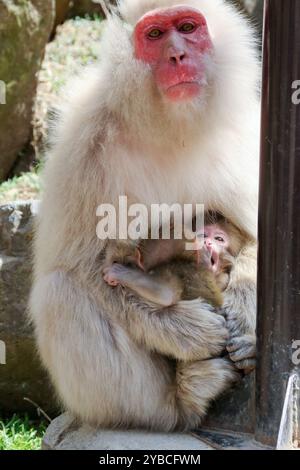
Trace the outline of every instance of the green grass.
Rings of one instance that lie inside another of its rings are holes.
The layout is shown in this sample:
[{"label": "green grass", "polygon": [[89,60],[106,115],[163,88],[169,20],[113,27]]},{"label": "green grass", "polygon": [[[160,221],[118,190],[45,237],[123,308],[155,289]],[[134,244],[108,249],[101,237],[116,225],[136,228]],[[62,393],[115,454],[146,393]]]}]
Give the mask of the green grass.
[{"label": "green grass", "polygon": [[4,204],[8,202],[12,202],[17,200],[21,200],[34,199],[38,198],[41,190],[40,181],[39,175],[35,172],[28,172],[30,173],[25,173],[18,177],[15,177],[1,184],[0,185],[0,204]]},{"label": "green grass", "polygon": [[31,421],[27,415],[23,416],[19,416],[14,414],[11,419],[2,420],[0,419],[0,450],[39,450],[41,447],[42,438],[46,429],[47,425],[44,421],[37,422]]}]

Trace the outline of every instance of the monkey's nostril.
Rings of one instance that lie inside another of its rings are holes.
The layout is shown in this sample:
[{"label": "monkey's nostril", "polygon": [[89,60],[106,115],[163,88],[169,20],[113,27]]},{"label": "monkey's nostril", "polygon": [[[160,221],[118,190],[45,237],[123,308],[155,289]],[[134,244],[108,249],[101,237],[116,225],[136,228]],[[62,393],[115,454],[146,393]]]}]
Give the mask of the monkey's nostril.
[{"label": "monkey's nostril", "polygon": [[175,65],[178,64],[183,61],[185,57],[185,53],[175,53],[170,56],[170,62]]}]

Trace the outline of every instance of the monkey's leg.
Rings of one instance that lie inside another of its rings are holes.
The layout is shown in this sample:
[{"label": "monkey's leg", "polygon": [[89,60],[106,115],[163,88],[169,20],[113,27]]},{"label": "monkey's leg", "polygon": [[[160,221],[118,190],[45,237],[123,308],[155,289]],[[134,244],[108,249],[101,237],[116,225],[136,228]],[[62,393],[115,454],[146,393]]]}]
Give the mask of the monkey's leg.
[{"label": "monkey's leg", "polygon": [[180,298],[179,292],[162,279],[159,280],[154,277],[135,268],[126,266],[116,263],[115,263],[109,267],[104,269],[104,279],[109,285],[114,286],[119,284],[130,289],[142,298],[161,306],[171,306],[178,302]]},{"label": "monkey's leg", "polygon": [[98,299],[99,304],[105,306],[107,313],[116,323],[121,324],[135,342],[150,351],[159,353],[180,360],[194,360],[205,359],[218,356],[224,351],[228,338],[228,332],[225,326],[225,320],[222,315],[217,314],[211,306],[205,302],[198,299],[194,301],[180,302],[174,306],[161,308],[137,296],[129,290],[124,289],[119,286],[113,289],[106,284],[101,278],[97,278],[93,288],[94,297]]},{"label": "monkey's leg", "polygon": [[145,427],[167,431],[174,428],[178,420],[178,410],[176,404],[174,391],[175,371],[170,361],[147,350],[143,347],[138,347],[123,328],[109,318],[107,314],[84,289],[65,273],[55,272],[41,278],[35,283],[30,300],[32,317],[34,321],[40,354],[44,364],[49,371],[63,404],[70,412],[84,421],[100,426]]},{"label": "monkey's leg", "polygon": [[211,403],[215,399],[235,383],[240,380],[241,376],[232,363],[227,358],[218,358],[207,360],[188,363],[180,362],[177,367],[177,397],[179,406],[181,410],[181,424],[187,428],[195,427],[199,426]]},{"label": "monkey's leg", "polygon": [[[256,353],[256,281],[257,259],[257,248],[255,244],[251,244],[242,250],[236,259],[230,278],[229,284],[224,296],[225,299],[224,306],[230,338],[229,343],[229,356],[233,361],[238,363],[238,368],[243,369],[247,372],[254,368]],[[234,351],[230,351],[230,344],[234,340],[235,347]],[[246,348],[244,338],[246,337],[248,346]]]}]

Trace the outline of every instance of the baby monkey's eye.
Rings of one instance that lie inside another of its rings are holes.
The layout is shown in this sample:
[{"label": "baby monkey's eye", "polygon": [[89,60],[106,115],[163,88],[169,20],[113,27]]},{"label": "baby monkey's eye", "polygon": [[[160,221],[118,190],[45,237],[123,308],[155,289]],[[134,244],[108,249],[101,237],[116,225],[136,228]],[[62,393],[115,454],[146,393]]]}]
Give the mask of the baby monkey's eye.
[{"label": "baby monkey's eye", "polygon": [[223,243],[226,241],[221,237],[215,237],[216,240]]},{"label": "baby monkey's eye", "polygon": [[185,33],[190,33],[194,31],[196,27],[193,23],[187,22],[183,24],[179,27],[179,31]]},{"label": "baby monkey's eye", "polygon": [[147,34],[148,38],[152,39],[156,39],[160,38],[163,34],[163,31],[159,30],[161,29],[155,28],[153,29]]}]

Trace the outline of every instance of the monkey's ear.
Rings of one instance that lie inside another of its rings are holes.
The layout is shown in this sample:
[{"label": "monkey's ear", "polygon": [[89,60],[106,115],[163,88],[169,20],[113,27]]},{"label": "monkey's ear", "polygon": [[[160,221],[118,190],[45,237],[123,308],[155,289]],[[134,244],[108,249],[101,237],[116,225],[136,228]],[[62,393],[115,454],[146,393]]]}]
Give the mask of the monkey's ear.
[{"label": "monkey's ear", "polygon": [[139,248],[137,247],[135,250],[135,257],[137,265],[141,270],[145,271],[145,269],[143,257],[141,252]]}]

